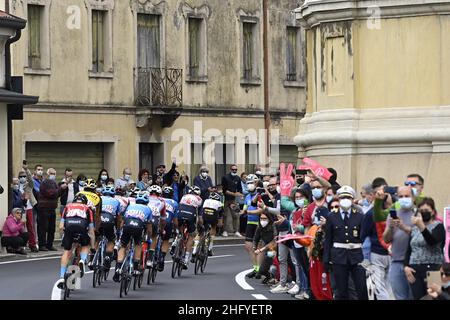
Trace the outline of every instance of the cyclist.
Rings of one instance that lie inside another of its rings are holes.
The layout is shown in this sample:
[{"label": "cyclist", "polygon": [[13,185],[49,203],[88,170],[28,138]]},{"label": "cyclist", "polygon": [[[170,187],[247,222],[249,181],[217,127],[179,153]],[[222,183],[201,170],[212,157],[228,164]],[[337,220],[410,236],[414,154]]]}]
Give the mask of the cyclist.
[{"label": "cyclist", "polygon": [[88,204],[94,212],[94,223],[96,228],[97,228],[100,222],[101,210],[102,209],[101,198],[96,192],[97,185],[95,180],[93,179],[87,179],[85,183],[83,191],[81,191],[77,194],[83,194],[87,197],[88,201]]},{"label": "cyclist", "polygon": [[148,206],[152,212],[152,242],[150,246],[149,253],[149,258],[147,262],[147,267],[152,267],[153,256],[157,243],[156,239],[159,230],[162,234],[165,226],[166,214],[166,203],[162,197],[161,199],[162,190],[160,186],[156,185],[153,185],[148,188],[149,195],[150,194]]},{"label": "cyclist", "polygon": [[[214,236],[216,235],[216,226],[222,227],[223,221],[223,211],[224,211],[222,202],[220,200],[220,196],[217,192],[212,192],[209,197],[203,204],[200,216],[202,221],[201,225],[203,225],[206,229],[207,225],[211,226],[211,240],[209,244],[208,253],[209,257],[213,255],[213,250],[212,252]],[[193,257],[196,253],[196,244],[198,244],[199,236],[197,238],[194,243]]]},{"label": "cyclist", "polygon": [[79,266],[81,273],[81,277],[83,277],[85,270],[85,265],[89,250],[89,245],[94,246],[94,241],[95,237],[94,232],[94,214],[92,209],[88,205],[88,198],[83,194],[77,194],[74,198],[73,202],[69,204],[64,208],[60,224],[60,229],[64,231],[62,243],[64,248],[64,252],[61,258],[60,279],[57,285],[59,289],[64,289],[65,284],[64,279],[71,254],[72,246],[75,238],[79,235],[79,243],[81,247]]},{"label": "cyclist", "polygon": [[131,189],[130,189],[128,193],[128,202],[129,204],[133,204],[136,203],[135,201],[138,195],[141,191],[139,188],[135,187]]},{"label": "cyclist", "polygon": [[247,223],[245,239],[245,248],[248,253],[253,265],[253,270],[246,275],[251,278],[255,276],[259,269],[256,256],[253,249],[253,239],[257,228],[259,223],[259,216],[263,211],[258,207],[257,203],[261,196],[258,192],[257,188],[259,181],[258,177],[252,173],[247,176],[246,182],[248,193],[244,200],[244,205],[243,209],[244,213],[247,213]]},{"label": "cyclist", "polygon": [[173,198],[174,188],[167,186],[163,188],[163,198],[165,202],[166,208],[166,215],[167,215],[165,228],[164,229],[162,249],[161,248],[162,255],[160,260],[158,263],[158,271],[161,272],[164,270],[164,261],[167,251],[169,248],[169,240],[172,234],[173,234],[173,230],[178,228],[178,210],[179,206],[177,202]]},{"label": "cyclist", "polygon": [[190,253],[192,249],[194,236],[195,235],[197,220],[202,203],[202,200],[200,196],[201,192],[200,188],[196,186],[192,186],[189,190],[188,194],[184,195],[181,199],[179,205],[178,219],[180,228],[186,221],[188,224],[188,230],[189,236],[188,241],[186,247],[186,254],[184,258],[183,265],[183,269],[187,270]]},{"label": "cyclist", "polygon": [[146,229],[148,239],[150,239],[152,231],[151,222],[152,214],[150,209],[147,205],[149,201],[149,197],[145,192],[141,192],[137,195],[135,204],[130,204],[124,213],[121,225],[122,229],[121,242],[121,247],[118,253],[118,257],[113,280],[118,283],[120,279],[120,275],[119,273],[123,263],[126,253],[126,249],[130,241],[131,237],[133,237],[135,244],[135,248],[133,260],[133,264],[135,275],[141,274],[138,268],[141,257],[141,244],[143,233]]},{"label": "cyclist", "polygon": [[120,206],[119,214],[121,217],[124,213],[129,204],[129,198],[125,196],[126,194],[126,192],[119,186],[115,188],[115,199],[119,200]]},{"label": "cyclist", "polygon": [[120,224],[120,215],[121,205],[118,199],[115,198],[115,190],[113,186],[106,186],[102,191],[103,196],[101,197],[102,201],[102,205],[101,222],[99,230],[99,233],[104,235],[107,238],[108,242],[106,249],[106,252],[104,260],[104,267],[108,269],[110,268],[113,257],[114,242],[116,237],[115,234],[115,230]]}]

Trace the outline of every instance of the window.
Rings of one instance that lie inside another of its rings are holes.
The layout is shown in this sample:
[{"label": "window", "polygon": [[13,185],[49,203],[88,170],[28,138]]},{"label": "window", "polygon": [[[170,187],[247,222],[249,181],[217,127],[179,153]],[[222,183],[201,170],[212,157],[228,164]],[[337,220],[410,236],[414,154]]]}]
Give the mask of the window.
[{"label": "window", "polygon": [[28,66],[31,68],[38,69],[42,68],[41,59],[41,20],[43,13],[44,7],[39,5],[28,5],[28,29],[29,39],[28,62]]},{"label": "window", "polygon": [[188,73],[191,78],[196,78],[199,76],[200,58],[201,51],[200,42],[200,36],[202,20],[195,18],[190,18],[188,23],[189,27],[189,66]]},{"label": "window", "polygon": [[253,58],[253,24],[251,23],[244,23],[243,26],[243,66],[244,66],[243,71],[243,78],[247,80],[251,80],[252,76]]},{"label": "window", "polygon": [[100,10],[92,10],[92,71],[98,73],[104,71],[104,42],[105,36],[104,32],[105,18],[105,12]]},{"label": "window", "polygon": [[160,16],[151,14],[137,14],[138,50],[138,68],[149,68],[151,67],[156,68],[160,67]]},{"label": "window", "polygon": [[286,81],[297,81],[297,54],[298,56],[297,47],[297,38],[298,28],[292,27],[287,27],[287,41],[286,56]]},{"label": "window", "polygon": [[257,17],[244,17],[241,26],[241,84],[246,85],[260,85],[261,83],[259,72],[262,54],[260,53],[259,25]]}]

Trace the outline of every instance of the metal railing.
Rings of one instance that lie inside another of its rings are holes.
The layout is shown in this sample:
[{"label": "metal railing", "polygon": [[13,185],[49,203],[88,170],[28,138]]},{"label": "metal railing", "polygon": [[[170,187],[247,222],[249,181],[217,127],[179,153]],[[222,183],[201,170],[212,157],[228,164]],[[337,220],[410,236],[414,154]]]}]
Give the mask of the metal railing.
[{"label": "metal railing", "polygon": [[166,68],[138,68],[136,73],[135,90],[135,103],[139,106],[182,106],[182,69]]}]

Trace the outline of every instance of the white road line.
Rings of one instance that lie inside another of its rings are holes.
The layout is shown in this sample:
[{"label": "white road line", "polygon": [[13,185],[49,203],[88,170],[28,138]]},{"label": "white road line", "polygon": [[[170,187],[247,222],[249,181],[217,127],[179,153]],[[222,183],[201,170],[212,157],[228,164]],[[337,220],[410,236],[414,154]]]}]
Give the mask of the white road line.
[{"label": "white road line", "polygon": [[252,294],[252,296],[258,300],[268,300],[268,298],[261,294]]},{"label": "white road line", "polygon": [[37,261],[42,260],[59,259],[62,257],[60,256],[53,256],[55,257],[51,257],[35,258],[23,260],[19,260],[3,262],[0,262],[0,265],[6,264],[10,264],[24,262]]},{"label": "white road line", "polygon": [[254,290],[254,288],[249,285],[245,280],[245,275],[254,269],[249,269],[241,272],[235,276],[235,280],[240,287],[244,290]]}]

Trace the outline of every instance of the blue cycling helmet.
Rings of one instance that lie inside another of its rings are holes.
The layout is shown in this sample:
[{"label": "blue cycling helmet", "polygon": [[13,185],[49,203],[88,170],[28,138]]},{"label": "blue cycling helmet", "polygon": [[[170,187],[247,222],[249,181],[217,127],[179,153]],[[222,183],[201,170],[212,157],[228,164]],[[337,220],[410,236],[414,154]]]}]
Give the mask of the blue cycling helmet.
[{"label": "blue cycling helmet", "polygon": [[147,193],[145,192],[139,192],[137,196],[135,201],[139,204],[143,204],[147,205],[149,202],[149,197]]},{"label": "blue cycling helmet", "polygon": [[115,188],[112,186],[107,186],[102,189],[102,193],[103,195],[107,195],[112,197],[115,196]]}]

